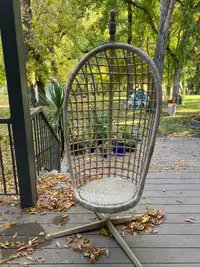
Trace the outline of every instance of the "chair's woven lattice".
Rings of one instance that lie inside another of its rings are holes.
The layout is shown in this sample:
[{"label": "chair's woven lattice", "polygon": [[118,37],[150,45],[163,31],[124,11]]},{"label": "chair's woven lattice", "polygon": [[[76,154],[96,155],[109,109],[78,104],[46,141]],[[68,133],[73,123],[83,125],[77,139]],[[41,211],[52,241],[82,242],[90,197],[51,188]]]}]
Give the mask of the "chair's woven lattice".
[{"label": "chair's woven lattice", "polygon": [[[79,63],[72,74],[68,84],[65,98],[65,119],[67,148],[70,170],[75,191],[78,200],[89,209],[97,211],[110,212],[115,212],[127,209],[138,201],[141,194],[152,154],[158,125],[161,106],[161,92],[159,74],[151,58],[140,50],[126,44],[110,43],[99,47],[87,54]],[[140,88],[142,91],[142,98],[147,100],[138,101],[134,96],[130,102],[131,96],[136,94]],[[126,153],[122,154],[115,153],[119,148],[126,149]]]}]

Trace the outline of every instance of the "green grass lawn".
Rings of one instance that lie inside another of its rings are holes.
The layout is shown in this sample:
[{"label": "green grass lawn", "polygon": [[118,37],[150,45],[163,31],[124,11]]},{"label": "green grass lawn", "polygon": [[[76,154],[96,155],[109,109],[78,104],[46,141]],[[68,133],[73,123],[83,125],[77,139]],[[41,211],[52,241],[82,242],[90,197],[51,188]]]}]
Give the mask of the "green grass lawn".
[{"label": "green grass lawn", "polygon": [[167,111],[167,104],[163,104],[163,111],[161,119],[161,121],[159,129],[159,136],[178,136],[182,137],[191,136],[200,136],[200,130],[196,130],[192,129],[190,125],[192,118],[200,117],[200,95],[187,95],[189,96],[185,96],[185,101],[184,105],[181,105],[177,106],[176,116],[168,116]]},{"label": "green grass lawn", "polygon": [[[200,117],[200,95],[190,95],[185,97],[185,101],[184,105],[177,106],[177,111],[175,116],[168,116],[167,111],[167,104],[165,103],[164,102],[163,106],[161,119],[158,136],[193,136],[197,135],[200,136],[200,131],[192,129],[190,125],[191,121],[191,119],[196,117]],[[9,111],[8,100],[8,96],[6,95],[0,95],[0,117],[2,118],[9,117],[10,112]],[[4,128],[2,124],[0,127],[0,135],[4,132],[3,128]]]},{"label": "green grass lawn", "polygon": [[8,99],[8,95],[2,94],[0,96],[0,118],[4,118],[9,117],[10,113]]}]

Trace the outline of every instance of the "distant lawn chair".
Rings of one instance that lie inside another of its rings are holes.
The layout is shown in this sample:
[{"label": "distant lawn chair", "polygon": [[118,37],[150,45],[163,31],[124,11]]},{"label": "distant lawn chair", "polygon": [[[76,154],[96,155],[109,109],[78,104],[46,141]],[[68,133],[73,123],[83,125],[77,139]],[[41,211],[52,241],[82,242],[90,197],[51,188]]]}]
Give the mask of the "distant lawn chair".
[{"label": "distant lawn chair", "polygon": [[[100,46],[94,49],[84,56],[73,71],[68,83],[65,96],[64,111],[65,138],[70,172],[72,184],[77,201],[85,208],[96,213],[100,220],[89,224],[47,235],[48,239],[97,229],[103,227],[107,227],[134,264],[138,267],[142,266],[137,258],[116,229],[115,225],[123,223],[132,218],[132,216],[124,216],[110,217],[111,214],[129,210],[135,206],[139,201],[143,192],[146,177],[154,148],[156,136],[158,128],[161,109],[161,80],[157,69],[153,61],[146,53],[139,49],[127,44],[111,42]],[[121,85],[128,82],[128,76],[131,70],[135,83],[142,84],[138,77],[144,76],[143,81],[149,85],[147,89],[147,94],[153,103],[147,113],[147,107],[136,108],[134,104],[131,111],[124,110],[121,106],[122,100],[114,98],[115,93],[120,94],[120,89]],[[126,133],[123,140],[120,139],[120,121],[122,121],[132,127],[131,133],[135,134],[135,126],[137,123],[141,141],[135,140],[136,151],[128,150],[119,157],[117,153],[113,153],[113,140],[117,149],[119,143],[133,141],[127,140]],[[76,125],[80,125],[75,137],[89,144],[90,148],[95,148],[95,152],[91,152],[86,155],[83,154],[75,155],[75,151],[73,130]],[[95,75],[99,75],[101,88],[98,98],[93,94],[86,82]],[[106,111],[108,120],[106,126],[101,127],[96,121],[96,117],[103,119]],[[110,30],[112,42],[114,33],[113,20],[111,16],[111,26]],[[88,97],[77,97],[80,92]],[[129,63],[133,66],[132,70],[127,67]],[[106,71],[106,78],[102,78]],[[99,140],[101,138],[101,145],[99,146]],[[128,73],[126,77],[124,73]]]}]

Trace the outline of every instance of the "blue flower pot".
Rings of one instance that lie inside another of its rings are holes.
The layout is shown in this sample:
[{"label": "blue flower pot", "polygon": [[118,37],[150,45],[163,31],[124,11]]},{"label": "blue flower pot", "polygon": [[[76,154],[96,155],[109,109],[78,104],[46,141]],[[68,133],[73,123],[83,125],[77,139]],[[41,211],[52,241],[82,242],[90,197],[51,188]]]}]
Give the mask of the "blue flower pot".
[{"label": "blue flower pot", "polygon": [[128,147],[123,143],[118,143],[118,146],[113,146],[113,151],[114,153],[120,155],[118,156],[122,156],[127,152],[129,152],[129,147]]}]

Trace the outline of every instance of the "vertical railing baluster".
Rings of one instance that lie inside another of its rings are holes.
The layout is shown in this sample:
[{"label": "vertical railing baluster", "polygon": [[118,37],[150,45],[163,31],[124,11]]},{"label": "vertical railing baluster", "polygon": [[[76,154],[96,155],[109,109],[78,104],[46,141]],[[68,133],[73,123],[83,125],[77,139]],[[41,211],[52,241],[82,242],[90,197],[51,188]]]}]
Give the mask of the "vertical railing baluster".
[{"label": "vertical railing baluster", "polygon": [[2,178],[2,182],[5,195],[6,194],[7,194],[6,180],[5,175],[3,161],[2,151],[1,146],[1,139],[0,141],[0,162],[1,168]]},{"label": "vertical railing baluster", "polygon": [[39,114],[40,131],[41,141],[40,143],[41,147],[41,156],[42,168],[46,167],[45,166],[44,157],[44,144],[43,129],[43,122],[41,116],[41,114]]},{"label": "vertical railing baluster", "polygon": [[50,123],[48,121],[41,108],[38,109],[40,110],[36,110],[34,115],[34,113],[33,112],[31,117],[32,123],[32,127],[34,139],[35,149],[35,153],[37,165],[37,173],[39,176],[39,174],[43,167],[44,167],[51,171],[51,170],[55,169],[59,170],[60,168],[60,142]]},{"label": "vertical railing baluster", "polygon": [[42,168],[41,163],[40,156],[41,158],[41,142],[39,124],[39,116],[38,113],[35,117],[36,123],[37,133],[35,134],[37,134],[38,150],[38,156],[37,154],[38,160],[38,174],[41,169]]},{"label": "vertical railing baluster", "polygon": [[17,179],[16,170],[15,157],[13,149],[14,149],[13,143],[12,139],[13,140],[11,129],[11,126],[8,122],[8,126],[9,140],[11,154],[12,164],[13,169],[14,181],[16,194],[20,193],[18,191],[18,183]]},{"label": "vertical railing baluster", "polygon": [[35,143],[35,154],[37,165],[37,173],[39,176],[39,166],[38,151],[38,141],[37,134],[36,119],[38,117],[34,117],[33,120],[33,128]]},{"label": "vertical railing baluster", "polygon": [[41,141],[42,139],[41,143],[42,153],[42,158],[43,166],[42,166],[44,169],[45,165],[45,153],[44,138],[44,122],[43,122],[41,114],[40,113],[40,118],[41,132]]}]

